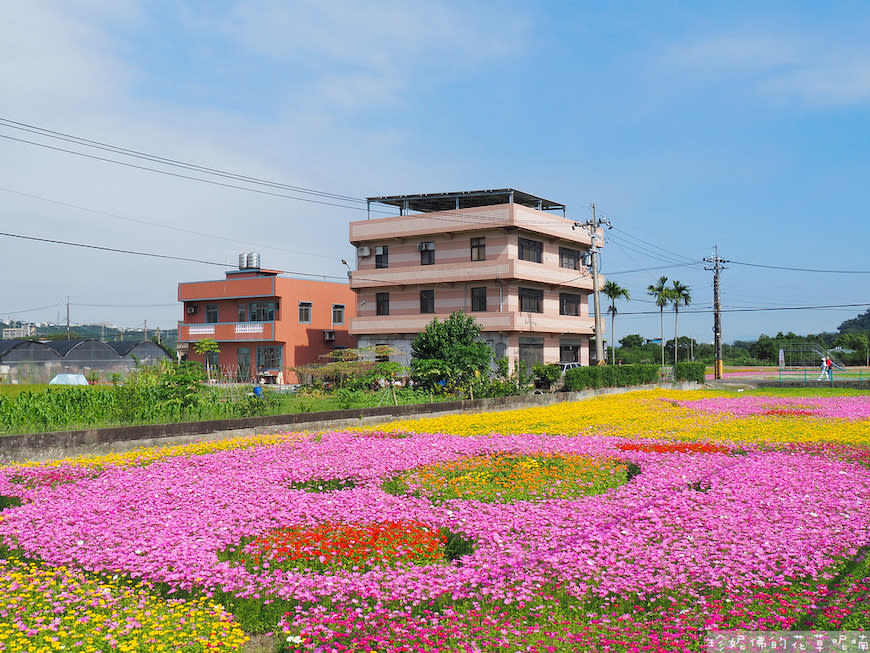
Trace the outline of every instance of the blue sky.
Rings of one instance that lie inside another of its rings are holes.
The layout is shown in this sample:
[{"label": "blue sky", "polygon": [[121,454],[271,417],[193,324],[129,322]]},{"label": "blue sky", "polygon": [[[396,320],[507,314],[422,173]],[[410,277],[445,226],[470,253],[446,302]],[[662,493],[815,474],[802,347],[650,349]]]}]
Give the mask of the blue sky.
[{"label": "blue sky", "polygon": [[[712,275],[698,262],[718,244],[720,256],[734,261],[722,275],[725,341],[785,331],[815,334],[867,310],[870,275],[771,270],[737,263],[832,270],[870,271],[868,209],[870,74],[870,7],[862,3],[754,3],[382,2],[150,2],[85,0],[21,3],[7,9],[0,39],[1,117],[184,161],[352,197],[512,187],[564,203],[573,219],[586,220],[592,201],[613,224],[602,258],[604,272],[630,290],[633,300],[621,305],[616,334],[658,335],[659,319],[644,290],[662,274],[690,285],[694,303],[680,318],[680,334],[711,341]],[[238,251],[261,251],[265,266],[330,277],[342,276],[341,258],[351,258],[346,225],[364,212],[242,192],[116,166],[0,137],[0,204],[6,232],[236,264]],[[176,300],[176,282],[221,277],[221,268],[0,237],[0,252],[9,271],[0,317],[55,321],[69,295],[72,320],[172,327],[181,316]],[[730,312],[735,309],[862,303],[866,306],[822,310]],[[64,145],[3,125],[0,135]]]}]

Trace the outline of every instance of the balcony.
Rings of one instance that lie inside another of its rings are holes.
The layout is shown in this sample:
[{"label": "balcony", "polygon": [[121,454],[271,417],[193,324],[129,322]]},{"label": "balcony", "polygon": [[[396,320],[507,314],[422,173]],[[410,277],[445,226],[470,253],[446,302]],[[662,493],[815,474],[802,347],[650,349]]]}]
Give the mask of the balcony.
[{"label": "balcony", "polygon": [[222,342],[245,341],[272,341],[275,337],[275,322],[269,322],[204,323],[189,324],[181,321],[178,325],[178,342],[195,342],[207,338]]},{"label": "balcony", "polygon": [[[551,333],[590,335],[594,333],[594,319],[589,317],[550,315],[535,313],[488,312],[471,314],[484,332],[502,332]],[[434,317],[443,320],[449,318],[448,314],[438,315],[427,314],[423,315],[402,315],[355,317],[351,319],[350,331],[351,335],[374,334],[415,333],[422,332]]]},{"label": "balcony", "polygon": [[515,280],[581,289],[592,290],[592,276],[586,269],[577,270],[540,264],[528,261],[513,259],[505,259],[470,263],[442,264],[423,266],[405,266],[359,271],[353,271],[349,286],[354,290],[404,285],[433,285],[447,283],[502,281]]}]

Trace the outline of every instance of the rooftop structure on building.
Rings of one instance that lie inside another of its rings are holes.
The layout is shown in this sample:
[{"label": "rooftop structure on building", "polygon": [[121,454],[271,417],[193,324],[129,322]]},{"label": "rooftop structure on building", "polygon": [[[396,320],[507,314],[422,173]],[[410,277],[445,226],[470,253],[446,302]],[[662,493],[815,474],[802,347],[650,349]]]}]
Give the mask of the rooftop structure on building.
[{"label": "rooftop structure on building", "polygon": [[[357,269],[351,273],[351,287],[357,294],[357,316],[351,320],[350,333],[358,338],[360,347],[385,344],[403,352],[399,362],[408,363],[411,341],[435,317],[443,319],[458,310],[473,316],[498,355],[530,365],[538,362],[589,363],[589,342],[594,330],[589,303],[593,280],[587,266],[592,240],[591,234],[566,217],[566,205],[514,189],[503,189],[427,194],[369,197],[369,218],[350,223],[349,240],[357,249]],[[380,204],[398,209],[399,214],[385,217],[371,208]]]}]

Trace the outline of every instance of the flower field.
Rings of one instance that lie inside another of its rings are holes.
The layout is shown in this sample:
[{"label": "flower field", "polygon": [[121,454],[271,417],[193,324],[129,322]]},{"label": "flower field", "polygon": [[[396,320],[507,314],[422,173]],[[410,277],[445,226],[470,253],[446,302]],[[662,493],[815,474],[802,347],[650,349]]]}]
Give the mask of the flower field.
[{"label": "flower field", "polygon": [[244,651],[249,634],[272,632],[272,650],[371,653],[457,651],[703,651],[710,632],[733,630],[870,630],[870,396],[824,390],[809,396],[790,391],[759,393],[642,391],[519,411],[456,415],[395,423],[366,430],[266,436],[0,468],[0,556],[0,651],[63,650],[147,651]]}]

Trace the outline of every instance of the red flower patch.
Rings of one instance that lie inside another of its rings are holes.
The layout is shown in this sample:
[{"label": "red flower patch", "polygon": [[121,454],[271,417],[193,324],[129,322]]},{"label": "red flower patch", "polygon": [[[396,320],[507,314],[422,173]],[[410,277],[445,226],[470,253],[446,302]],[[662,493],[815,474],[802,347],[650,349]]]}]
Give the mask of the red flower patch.
[{"label": "red flower patch", "polygon": [[815,412],[810,410],[796,409],[771,409],[763,412],[764,415],[785,416],[815,416]]},{"label": "red flower patch", "polygon": [[436,528],[412,521],[386,521],[367,524],[331,523],[313,527],[288,527],[274,530],[251,541],[244,549],[241,556],[246,565],[256,567],[267,566],[288,569],[311,569],[317,571],[334,570],[340,568],[362,571],[374,567],[394,566],[399,563],[427,564],[444,560],[447,538]]},{"label": "red flower patch", "polygon": [[625,451],[650,452],[661,453],[730,453],[730,449],[723,446],[706,443],[682,443],[648,444],[624,443],[617,445],[619,449]]}]

